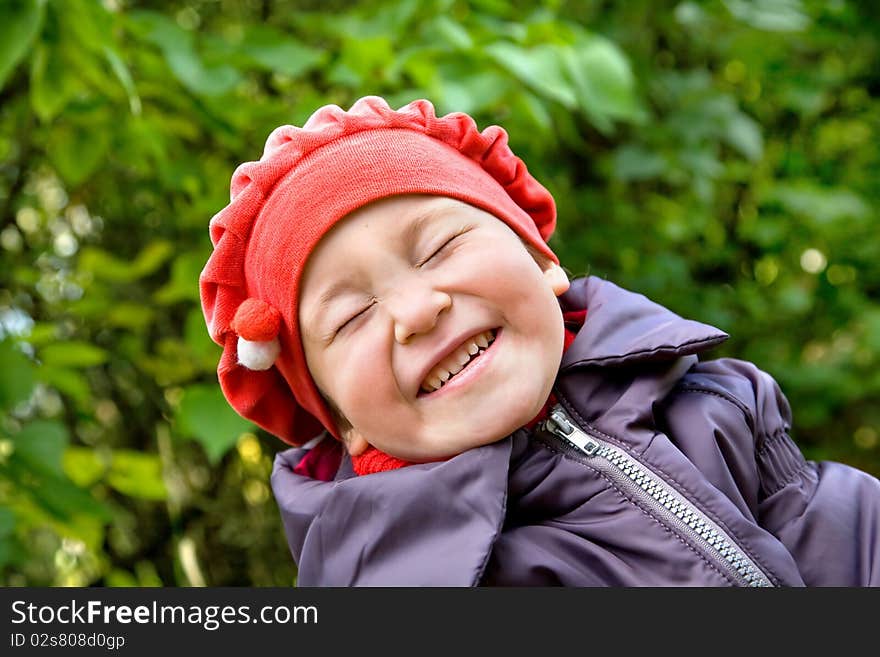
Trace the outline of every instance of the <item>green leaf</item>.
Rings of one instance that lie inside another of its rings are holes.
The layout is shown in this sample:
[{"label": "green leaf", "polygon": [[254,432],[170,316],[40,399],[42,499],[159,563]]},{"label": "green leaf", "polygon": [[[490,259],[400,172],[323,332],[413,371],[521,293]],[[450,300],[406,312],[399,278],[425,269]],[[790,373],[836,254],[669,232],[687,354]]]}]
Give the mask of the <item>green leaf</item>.
[{"label": "green leaf", "polygon": [[80,488],[64,477],[45,470],[33,469],[26,461],[16,458],[15,453],[10,460],[6,471],[19,489],[29,495],[43,511],[71,527],[81,525],[88,533],[93,534],[95,521],[108,521],[112,518],[109,509],[104,505],[93,498],[90,493]]},{"label": "green leaf", "polygon": [[208,257],[198,253],[186,253],[176,258],[171,267],[171,276],[168,283],[155,292],[153,297],[156,302],[166,305],[182,301],[198,301],[200,297],[199,292],[199,276]]},{"label": "green leaf", "polygon": [[48,151],[51,162],[64,179],[72,186],[77,186],[90,177],[103,161],[109,146],[109,133],[105,130],[95,129],[91,126],[80,126],[65,122],[57,124],[52,129],[50,138],[52,146]]},{"label": "green leaf", "polygon": [[113,282],[128,282],[134,279],[131,264],[97,247],[84,247],[80,252],[78,262],[79,267],[82,271],[87,272],[100,279]]},{"label": "green leaf", "polygon": [[0,390],[0,409],[10,409],[29,398],[34,385],[34,367],[28,358],[17,349],[11,340],[0,341]]},{"label": "green leaf", "polygon": [[297,41],[293,36],[284,34],[274,29],[264,26],[249,26],[240,49],[241,53],[252,60],[265,69],[290,76],[297,77],[320,66],[326,59],[325,52],[304,45]]},{"label": "green leaf", "polygon": [[724,0],[725,5],[733,16],[757,29],[778,32],[792,32],[805,30],[810,24],[811,20],[802,10],[801,0],[765,0],[748,2],[744,0]]},{"label": "green leaf", "polygon": [[27,551],[22,548],[20,539],[16,535],[11,535],[6,537],[0,537],[0,569],[10,564],[16,565],[26,562],[30,556]]},{"label": "green leaf", "polygon": [[328,80],[341,85],[354,86],[366,84],[374,84],[384,77],[388,69],[393,67],[395,59],[394,52],[391,41],[387,36],[377,36],[358,39],[346,40],[343,44],[339,58],[336,64],[328,74]]},{"label": "green leaf", "polygon": [[615,151],[613,159],[613,170],[616,177],[624,181],[641,180],[659,177],[667,168],[667,161],[662,155],[645,150],[643,147],[635,145],[626,145]]},{"label": "green leaf", "polygon": [[146,245],[132,263],[96,247],[86,247],[81,250],[79,260],[79,268],[90,273],[99,279],[114,282],[131,282],[156,272],[174,253],[174,247],[172,243],[162,240],[154,240]]},{"label": "green leaf", "polygon": [[557,101],[570,110],[577,107],[577,96],[571,84],[563,72],[563,65],[557,47],[552,45],[540,45],[529,49],[525,49],[508,42],[497,42],[484,48],[484,52],[500,66],[508,71],[516,78],[529,86],[542,96]]},{"label": "green leaf", "polygon": [[433,66],[439,77],[439,92],[431,95],[436,98],[435,103],[438,113],[443,113],[461,111],[472,115],[491,108],[503,100],[512,85],[509,77],[498,71],[492,70],[475,73],[468,62]]},{"label": "green leaf", "polygon": [[16,522],[15,521],[15,516],[11,510],[4,508],[0,508],[0,543],[2,543],[6,537],[12,534],[14,530]]},{"label": "green leaf", "polygon": [[787,285],[781,286],[777,296],[778,308],[783,312],[798,316],[808,312],[814,301],[808,290],[801,285],[792,283]]},{"label": "green leaf", "polygon": [[157,12],[145,11],[131,12],[130,19],[137,28],[145,33],[147,39],[157,45],[162,51],[166,61],[173,74],[184,86],[197,95],[216,96],[229,92],[241,79],[237,70],[228,64],[209,68],[205,66],[195,48],[192,34],[179,27],[173,20]]},{"label": "green leaf", "polygon": [[107,587],[127,588],[125,587],[137,587],[139,584],[135,576],[129,572],[118,568],[114,568],[105,577]]},{"label": "green leaf", "polygon": [[35,49],[31,69],[31,79],[30,92],[31,104],[37,116],[44,122],[49,122],[61,111],[82,87],[68,61],[60,45],[56,43],[39,43]]},{"label": "green leaf", "polygon": [[138,580],[137,585],[143,587],[163,587],[163,582],[159,575],[153,562],[145,559],[135,563],[134,570]]},{"label": "green leaf", "polygon": [[198,95],[209,96],[218,96],[229,92],[240,80],[240,76],[237,70],[230,66],[205,67],[195,50],[181,44],[165,50],[165,57],[173,73],[189,90]]},{"label": "green leaf", "polygon": [[871,210],[867,203],[857,194],[847,189],[825,187],[809,181],[801,181],[789,184],[780,183],[773,186],[766,192],[762,200],[778,202],[793,215],[811,217],[820,224],[826,224],[850,218],[862,219],[870,215]]},{"label": "green leaf", "polygon": [[84,409],[89,407],[91,402],[91,391],[87,382],[80,373],[72,370],[58,367],[44,367],[39,368],[36,373],[39,380],[46,384],[71,397],[77,404],[79,408]]},{"label": "green leaf", "polygon": [[138,304],[122,302],[118,304],[114,304],[106,316],[106,321],[109,326],[119,327],[138,332],[143,332],[150,326],[155,316],[155,310],[150,307]]},{"label": "green leaf", "polygon": [[113,488],[119,492],[130,497],[149,500],[167,500],[167,491],[162,475],[161,461],[158,455],[142,453],[129,450],[114,450],[109,470],[106,476],[107,483]]},{"label": "green leaf", "polygon": [[809,84],[798,84],[796,80],[786,83],[780,90],[777,101],[783,106],[791,109],[806,118],[812,117],[819,114],[829,103],[829,90]]},{"label": "green leaf", "polygon": [[474,47],[474,42],[467,30],[458,23],[447,16],[441,15],[436,18],[433,24],[433,28],[438,32],[442,39],[455,49],[462,50],[469,50]]},{"label": "green leaf", "polygon": [[42,420],[37,420],[28,424],[10,438],[15,446],[14,457],[26,463],[30,468],[47,472],[59,476],[63,476],[62,456],[69,440],[66,427],[58,422]]},{"label": "green leaf", "polygon": [[864,312],[860,318],[860,323],[864,324],[864,329],[865,340],[867,347],[876,353],[880,353],[880,308],[869,308]]},{"label": "green leaf", "polygon": [[122,58],[113,48],[106,46],[103,51],[114,73],[121,83],[128,97],[130,110],[134,116],[140,116],[142,107],[141,101],[136,89],[133,79],[129,70]]},{"label": "green leaf", "polygon": [[14,533],[16,522],[15,514],[10,509],[0,508],[0,570],[8,563],[14,560],[17,556],[15,547],[17,542]]},{"label": "green leaf", "polygon": [[32,43],[40,31],[44,13],[44,0],[8,0],[0,5],[0,90],[4,86],[7,79],[10,74],[29,51]]},{"label": "green leaf", "polygon": [[75,341],[69,341],[44,346],[39,353],[44,366],[49,367],[66,367],[83,368],[97,366],[107,361],[108,355],[106,351],[87,342]]},{"label": "green leaf", "polygon": [[543,143],[553,143],[555,137],[553,133],[553,118],[545,105],[535,94],[528,92],[524,92],[518,95],[516,102],[516,107],[518,114],[520,114],[538,130],[534,133]]},{"label": "green leaf", "polygon": [[728,143],[748,159],[755,162],[760,159],[763,153],[763,139],[760,127],[755,121],[746,115],[738,112],[728,120],[725,137]]},{"label": "green leaf", "polygon": [[612,120],[628,120],[639,123],[645,118],[637,100],[634,76],[626,56],[613,42],[601,37],[591,35],[582,38],[573,48],[566,49],[564,57],[568,74],[574,82],[578,104],[596,123],[598,129],[609,132]]},{"label": "green leaf", "polygon": [[64,0],[64,17],[65,27],[69,28],[73,36],[81,47],[97,52],[103,51],[112,40],[113,17],[101,2],[96,2],[92,0]]},{"label": "green leaf", "polygon": [[212,370],[217,365],[223,349],[212,340],[206,326],[204,315],[200,307],[190,309],[187,314],[184,329],[184,341],[195,357],[206,364],[210,363]]},{"label": "green leaf", "polygon": [[176,415],[177,425],[180,432],[197,440],[204,448],[211,461],[215,463],[235,444],[240,434],[253,429],[253,425],[235,412],[224,397],[219,385],[194,385],[186,388]]},{"label": "green leaf", "polygon": [[107,469],[107,464],[95,449],[87,447],[70,446],[64,452],[62,459],[63,472],[77,485],[86,488],[96,483],[102,479]]},{"label": "green leaf", "polygon": [[58,325],[53,322],[36,322],[32,327],[30,331],[27,335],[24,340],[33,346],[38,347],[57,340],[58,330]]},{"label": "green leaf", "polygon": [[162,240],[154,240],[147,244],[138,255],[132,266],[133,274],[135,278],[141,278],[151,274],[158,270],[175,252],[175,247],[171,242]]},{"label": "green leaf", "polygon": [[712,150],[704,147],[683,148],[678,154],[679,161],[696,177],[703,177],[714,178],[720,176],[724,170],[724,166]]},{"label": "green leaf", "polygon": [[130,497],[149,500],[167,500],[167,491],[162,475],[161,461],[159,455],[120,449],[102,455],[92,448],[70,447],[65,452],[63,458],[64,473],[80,487],[87,487],[103,480],[112,488]]}]

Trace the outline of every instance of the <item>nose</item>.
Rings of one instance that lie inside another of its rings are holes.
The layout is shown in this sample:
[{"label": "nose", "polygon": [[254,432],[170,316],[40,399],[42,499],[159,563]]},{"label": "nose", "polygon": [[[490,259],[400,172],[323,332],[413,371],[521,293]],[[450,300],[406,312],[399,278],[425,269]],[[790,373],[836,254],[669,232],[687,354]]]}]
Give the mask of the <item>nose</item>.
[{"label": "nose", "polygon": [[449,294],[437,289],[417,276],[413,276],[405,282],[399,281],[388,305],[389,311],[394,322],[395,340],[401,344],[405,344],[414,336],[431,330],[436,324],[441,313],[452,305],[452,300]]}]

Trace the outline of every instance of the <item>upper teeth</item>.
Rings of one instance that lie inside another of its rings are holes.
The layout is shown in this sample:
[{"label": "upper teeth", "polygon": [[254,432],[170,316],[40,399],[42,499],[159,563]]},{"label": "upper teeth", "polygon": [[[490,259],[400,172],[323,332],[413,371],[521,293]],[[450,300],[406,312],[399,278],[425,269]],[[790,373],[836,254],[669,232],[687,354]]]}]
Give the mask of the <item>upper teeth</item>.
[{"label": "upper teeth", "polygon": [[438,389],[447,381],[465,367],[472,357],[488,347],[494,340],[494,332],[490,330],[479,334],[467,340],[452,353],[442,361],[430,372],[421,385],[421,389],[427,392],[432,392]]}]

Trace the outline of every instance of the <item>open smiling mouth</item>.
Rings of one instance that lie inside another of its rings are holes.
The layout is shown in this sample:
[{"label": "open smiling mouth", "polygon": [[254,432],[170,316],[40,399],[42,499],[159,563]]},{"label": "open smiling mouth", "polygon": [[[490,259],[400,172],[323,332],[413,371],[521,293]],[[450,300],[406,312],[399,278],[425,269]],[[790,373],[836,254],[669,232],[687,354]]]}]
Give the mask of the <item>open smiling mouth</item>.
[{"label": "open smiling mouth", "polygon": [[427,376],[420,386],[418,396],[428,395],[441,389],[450,381],[476,361],[489,347],[494,342],[498,329],[492,329],[476,335],[468,339],[455,351],[438,364]]}]

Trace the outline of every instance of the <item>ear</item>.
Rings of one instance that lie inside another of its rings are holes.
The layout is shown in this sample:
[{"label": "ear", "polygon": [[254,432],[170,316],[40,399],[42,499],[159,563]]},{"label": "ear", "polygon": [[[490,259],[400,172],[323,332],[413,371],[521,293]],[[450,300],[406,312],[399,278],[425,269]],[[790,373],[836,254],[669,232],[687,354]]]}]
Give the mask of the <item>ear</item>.
[{"label": "ear", "polygon": [[345,432],[343,437],[346,448],[348,452],[351,456],[358,456],[364,453],[369,446],[369,444],[363,436],[355,428],[350,428]]},{"label": "ear", "polygon": [[569,289],[570,282],[565,272],[559,265],[551,262],[543,271],[544,279],[551,288],[556,296],[559,296]]}]

